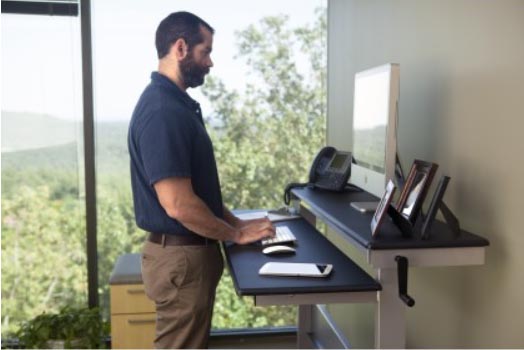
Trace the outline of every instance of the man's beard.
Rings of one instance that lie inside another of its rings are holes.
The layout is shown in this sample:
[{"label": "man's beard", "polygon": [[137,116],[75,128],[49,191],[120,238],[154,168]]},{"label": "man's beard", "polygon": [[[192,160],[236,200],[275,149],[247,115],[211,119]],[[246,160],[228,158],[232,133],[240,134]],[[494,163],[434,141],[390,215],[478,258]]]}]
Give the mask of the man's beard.
[{"label": "man's beard", "polygon": [[205,75],[209,73],[209,68],[207,67],[200,66],[194,61],[192,53],[180,62],[180,68],[182,76],[185,86],[189,88],[189,87],[193,88],[202,85],[204,82]]}]

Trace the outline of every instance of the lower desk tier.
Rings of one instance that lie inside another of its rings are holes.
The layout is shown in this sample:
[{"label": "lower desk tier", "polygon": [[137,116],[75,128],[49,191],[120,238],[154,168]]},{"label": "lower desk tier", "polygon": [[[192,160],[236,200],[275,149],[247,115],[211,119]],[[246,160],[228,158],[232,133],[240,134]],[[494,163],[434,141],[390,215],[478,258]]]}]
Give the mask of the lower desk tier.
[{"label": "lower desk tier", "polygon": [[[298,317],[297,348],[349,348],[350,344],[331,317],[325,306],[318,304],[347,303],[378,303],[378,293],[382,287],[378,282],[346,256],[303,218],[276,223],[275,225],[287,225],[298,239],[295,243],[296,255],[267,256],[262,253],[262,247],[256,244],[241,246],[225,242],[224,248],[227,261],[237,293],[242,296],[253,296],[256,306],[271,305],[298,305]],[[270,261],[312,263],[327,263],[333,265],[333,270],[329,276],[325,278],[269,276],[260,276],[258,272],[261,266]]]},{"label": "lower desk tier", "polygon": [[[317,304],[341,302],[376,302],[377,292],[381,289],[381,285],[317,231],[315,227],[302,218],[275,223],[276,226],[287,225],[298,239],[295,243],[296,254],[267,256],[263,254],[261,245],[255,244],[242,246],[231,243],[225,243],[224,248],[227,261],[237,293],[242,296],[254,296],[256,305],[275,304]],[[261,266],[270,261],[304,263],[324,263],[333,265],[333,270],[329,276],[324,278],[268,276],[260,276],[258,272]]]}]

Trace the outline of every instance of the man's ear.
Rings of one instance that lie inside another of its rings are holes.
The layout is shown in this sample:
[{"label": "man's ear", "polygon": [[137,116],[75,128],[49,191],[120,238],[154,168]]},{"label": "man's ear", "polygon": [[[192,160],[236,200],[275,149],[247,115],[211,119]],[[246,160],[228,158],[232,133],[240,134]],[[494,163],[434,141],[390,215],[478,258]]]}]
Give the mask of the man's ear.
[{"label": "man's ear", "polygon": [[171,47],[171,52],[176,58],[180,60],[185,58],[188,53],[188,46],[184,38],[180,38],[175,41],[175,42]]}]

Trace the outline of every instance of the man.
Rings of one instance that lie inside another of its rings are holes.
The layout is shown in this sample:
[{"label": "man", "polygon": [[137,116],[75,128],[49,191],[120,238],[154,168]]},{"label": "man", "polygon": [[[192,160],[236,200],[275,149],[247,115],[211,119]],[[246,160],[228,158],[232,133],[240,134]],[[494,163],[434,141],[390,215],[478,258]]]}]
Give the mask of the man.
[{"label": "man", "polygon": [[211,141],[204,126],[199,105],[185,91],[203,84],[205,76],[213,65],[211,57],[214,30],[209,24],[191,13],[177,12],[166,17],[158,26],[156,34],[156,45],[159,61],[158,72],[152,72],[151,81],[142,94],[133,113],[128,134],[128,144],[131,161],[131,174],[136,222],[139,227],[149,232],[142,254],[142,275],[147,296],[155,301],[157,316],[155,346],[159,348],[207,348],[216,287],[223,271],[223,261],[217,241],[228,240],[240,244],[247,244],[274,235],[274,228],[267,219],[243,221],[238,219],[223,205],[218,175]]}]

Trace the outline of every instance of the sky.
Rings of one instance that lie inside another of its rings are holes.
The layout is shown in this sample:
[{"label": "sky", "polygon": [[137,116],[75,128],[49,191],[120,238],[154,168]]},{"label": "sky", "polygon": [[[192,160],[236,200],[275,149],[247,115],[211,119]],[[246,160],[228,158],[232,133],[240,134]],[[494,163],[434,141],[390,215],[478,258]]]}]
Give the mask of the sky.
[{"label": "sky", "polygon": [[[245,85],[245,66],[233,57],[236,53],[234,32],[242,29],[268,15],[288,14],[293,27],[314,21],[314,9],[319,6],[326,6],[326,0],[266,0],[262,1],[228,0],[217,1],[205,0],[92,0],[93,55],[94,71],[95,115],[96,120],[128,120],[140,94],[149,81],[151,72],[157,69],[156,51],[154,45],[154,33],[159,22],[170,13],[181,10],[193,12],[208,22],[215,30],[212,58],[214,62],[211,74],[220,77],[228,87],[238,89]],[[44,113],[63,118],[80,120],[82,107],[81,84],[80,28],[78,18],[38,16],[2,15],[2,64],[2,87],[1,100],[2,110]],[[188,89],[189,94],[202,103],[204,114],[210,108],[198,89]]]}]

